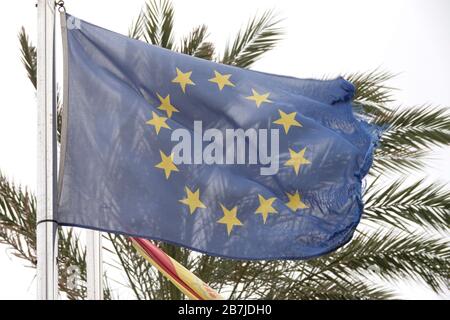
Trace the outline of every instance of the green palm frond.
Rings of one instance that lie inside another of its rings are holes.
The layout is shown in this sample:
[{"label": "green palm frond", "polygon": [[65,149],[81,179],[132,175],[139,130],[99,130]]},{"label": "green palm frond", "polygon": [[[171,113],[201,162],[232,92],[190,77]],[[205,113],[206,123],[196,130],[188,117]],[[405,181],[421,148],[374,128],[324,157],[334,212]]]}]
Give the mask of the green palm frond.
[{"label": "green palm frond", "polygon": [[215,51],[215,47],[213,43],[206,41],[202,43],[197,50],[193,55],[196,57],[207,60],[214,60]]},{"label": "green palm frond", "polygon": [[398,108],[390,112],[386,112],[375,119],[375,123],[382,125],[386,125],[387,129],[384,133],[380,143],[380,149],[383,151],[395,152],[398,148],[410,148],[419,149],[424,148],[429,149],[434,146],[446,146],[450,145],[450,116],[447,108],[425,105],[411,108],[403,109]]},{"label": "green palm frond", "polygon": [[[37,53],[36,48],[32,45],[26,32],[22,26],[19,36],[20,47],[21,47],[22,62],[27,72],[28,77],[35,89],[37,89],[36,79],[37,75]],[[62,101],[60,91],[58,87],[56,89],[56,96],[57,118],[57,138],[59,142],[61,139],[62,109]]]},{"label": "green palm frond", "polygon": [[379,232],[369,235],[359,234],[349,244],[332,255],[307,262],[316,266],[316,271],[312,273],[311,280],[323,277],[341,275],[348,277],[366,276],[370,272],[388,281],[407,278],[415,280],[423,280],[436,292],[442,292],[446,286],[450,271],[448,263],[450,256],[449,242],[441,239],[436,239],[423,235],[418,235],[411,233],[400,233],[392,231],[386,233]]},{"label": "green palm frond", "polygon": [[354,84],[356,88],[355,99],[359,101],[369,101],[373,103],[380,104],[385,104],[393,101],[392,94],[394,89],[386,84],[387,82],[395,77],[391,72],[383,71],[377,68],[371,71],[362,73],[361,72],[344,75],[346,79]]},{"label": "green palm frond", "polygon": [[169,49],[174,49],[174,37],[173,33],[174,17],[174,10],[170,1],[166,0],[150,0],[145,5],[143,17],[143,38],[149,43]]},{"label": "green palm frond", "polygon": [[421,169],[428,159],[428,154],[431,148],[435,146],[450,146],[450,115],[447,109],[442,107],[434,107],[426,105],[410,108],[387,111],[377,115],[374,119],[375,123],[385,128],[378,147],[375,153],[375,158],[374,167],[371,173],[402,172]]},{"label": "green palm frond", "polygon": [[428,184],[421,180],[414,183],[409,186],[405,187],[405,180],[401,179],[392,183],[386,187],[377,187],[369,186],[366,198],[365,218],[372,221],[386,223],[405,230],[413,224],[426,227],[432,228],[439,231],[444,231],[450,229],[450,191],[445,186],[434,183]]},{"label": "green palm frond", "polygon": [[36,265],[36,245],[35,236],[36,214],[35,210],[36,206],[36,199],[28,190],[14,187],[14,184],[10,183],[0,170],[0,243],[8,245],[12,249],[12,253],[16,256],[27,261],[32,266]]},{"label": "green palm frond", "polygon": [[380,148],[375,150],[373,166],[370,171],[371,176],[385,175],[391,173],[408,173],[412,171],[420,170],[424,168],[426,161],[430,159],[428,150],[412,150],[408,148],[399,148],[394,151],[396,152],[387,152]]},{"label": "green palm frond", "polygon": [[280,40],[283,33],[283,29],[279,27],[280,21],[272,11],[266,11],[260,16],[254,17],[246,26],[245,30],[241,31],[235,39],[232,45],[227,44],[223,57],[221,63],[238,66],[244,68],[248,68],[255,62],[265,53],[273,49]]},{"label": "green palm frond", "polygon": [[392,93],[393,89],[386,83],[394,77],[392,74],[375,68],[374,70],[364,73],[355,73],[344,75],[344,78],[353,83],[356,89],[353,101],[354,111],[357,114],[361,116],[370,122],[374,122],[375,118],[384,114],[389,111],[388,103],[392,102]]},{"label": "green palm frond", "polygon": [[143,10],[141,10],[137,18],[132,23],[129,29],[128,34],[129,37],[134,39],[138,39],[138,40],[142,38],[144,34],[144,32],[145,14]]},{"label": "green palm frond", "polygon": [[116,296],[114,296],[113,290],[111,286],[110,279],[107,275],[108,274],[104,273],[103,278],[103,285],[102,283],[103,289],[103,299],[106,300],[117,300]]},{"label": "green palm frond", "polygon": [[211,42],[207,42],[206,39],[208,35],[207,31],[207,27],[204,25],[200,25],[202,26],[197,27],[187,36],[183,38],[180,48],[180,52],[200,58],[208,60],[212,60],[215,51],[214,46]]},{"label": "green palm frond", "polygon": [[267,299],[295,299],[318,300],[376,300],[391,299],[395,297],[395,293],[390,290],[381,286],[366,280],[366,281],[359,280],[348,283],[344,283],[340,284],[337,280],[332,278],[327,280],[323,280],[312,285],[289,286],[287,291],[282,288],[274,288],[273,295],[269,294]]},{"label": "green palm frond", "polygon": [[36,89],[37,85],[37,66],[36,49],[29,39],[28,35],[27,35],[24,27],[22,27],[18,35],[20,44],[21,52],[21,56],[22,62],[26,70],[28,77],[35,89]]},{"label": "green palm frond", "polygon": [[[393,293],[389,290],[371,282],[354,276],[350,276],[352,272],[341,273],[338,277],[331,272],[325,272],[326,265],[324,261],[313,265],[306,261],[241,261],[222,259],[203,255],[196,258],[191,269],[203,279],[229,299],[362,299],[381,299],[393,297]],[[208,260],[204,265],[209,269],[202,273],[199,269],[201,260]],[[320,276],[319,271],[324,271]]]}]

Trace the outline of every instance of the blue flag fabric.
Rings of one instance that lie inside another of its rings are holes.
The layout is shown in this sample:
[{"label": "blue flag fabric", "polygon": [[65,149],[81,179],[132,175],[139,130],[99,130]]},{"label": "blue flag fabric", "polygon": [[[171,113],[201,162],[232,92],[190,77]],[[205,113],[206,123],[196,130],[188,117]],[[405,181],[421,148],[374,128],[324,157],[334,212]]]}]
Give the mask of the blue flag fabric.
[{"label": "blue flag fabric", "polygon": [[363,212],[361,194],[362,180],[370,168],[376,139],[375,129],[352,113],[353,85],[342,78],[331,80],[301,79],[246,70],[180,54],[120,35],[67,15],[62,22],[65,45],[66,76],[58,208],[58,220],[61,225],[82,227],[165,241],[212,255],[241,259],[305,259],[331,252],[350,240]]}]

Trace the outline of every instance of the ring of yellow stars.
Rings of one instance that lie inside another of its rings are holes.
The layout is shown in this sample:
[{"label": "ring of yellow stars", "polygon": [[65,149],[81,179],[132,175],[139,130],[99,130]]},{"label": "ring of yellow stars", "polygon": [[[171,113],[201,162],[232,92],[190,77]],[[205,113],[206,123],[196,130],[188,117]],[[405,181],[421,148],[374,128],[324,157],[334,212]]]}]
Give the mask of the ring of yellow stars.
[{"label": "ring of yellow stars", "polygon": [[207,208],[204,204],[200,199],[200,190],[198,189],[194,192],[192,192],[186,185],[185,189],[187,197],[178,201],[180,202],[188,206],[189,206],[190,214],[193,214],[196,209],[199,208]]},{"label": "ring of yellow stars", "polygon": [[168,118],[171,118],[173,113],[175,112],[179,112],[179,110],[172,105],[171,102],[170,98],[170,94],[169,94],[164,98],[157,93],[157,95],[161,103],[158,109],[161,110],[165,111],[167,114]]},{"label": "ring of yellow stars", "polygon": [[164,170],[166,179],[169,179],[170,175],[172,171],[178,172],[179,171],[173,161],[173,154],[172,154],[169,156],[167,156],[164,152],[160,150],[161,162],[154,166],[157,168],[162,169]]},{"label": "ring of yellow stars", "polygon": [[291,126],[302,127],[302,125],[295,119],[297,112],[293,112],[288,114],[282,111],[283,110],[278,110],[280,115],[280,118],[274,121],[273,123],[278,124],[283,126],[286,134],[288,133]]},{"label": "ring of yellow stars", "polygon": [[231,76],[231,74],[222,74],[214,70],[215,77],[210,79],[209,80],[209,81],[217,84],[220,91],[222,91],[225,86],[229,86],[234,87],[235,85],[229,80]]},{"label": "ring of yellow stars", "polygon": [[285,162],[285,166],[291,166],[294,168],[296,175],[298,175],[300,168],[302,164],[308,164],[312,163],[308,160],[304,158],[304,153],[305,155],[306,148],[302,149],[301,151],[297,152],[289,148],[290,155],[290,159],[289,160]]},{"label": "ring of yellow stars", "polygon": [[296,192],[292,194],[288,193],[285,194],[287,195],[289,200],[286,204],[291,210],[295,212],[296,211],[300,209],[305,209],[310,207],[301,201],[301,198],[297,190]]},{"label": "ring of yellow stars", "polygon": [[185,72],[185,73],[180,70],[181,69],[176,68],[177,76],[171,81],[174,83],[178,83],[180,86],[184,94],[186,91],[186,86],[189,85],[195,85],[195,83],[190,79],[192,72],[192,71]]},{"label": "ring of yellow stars", "polygon": [[267,218],[270,213],[276,213],[278,212],[272,205],[276,198],[274,197],[266,199],[262,196],[258,194],[259,201],[260,205],[259,206],[254,213],[258,214],[258,213],[262,214],[264,225],[266,222]]},{"label": "ring of yellow stars", "polygon": [[159,134],[161,128],[165,128],[170,129],[169,125],[166,123],[167,117],[160,116],[156,113],[152,111],[152,119],[149,120],[145,123],[154,126],[156,133]]},{"label": "ring of yellow stars", "polygon": [[270,93],[260,94],[255,90],[253,88],[252,91],[253,95],[251,96],[246,97],[246,99],[255,101],[257,108],[259,108],[263,102],[270,103],[272,103],[272,101],[268,99]]},{"label": "ring of yellow stars", "polygon": [[225,224],[227,226],[227,230],[228,236],[229,236],[234,226],[242,226],[242,222],[237,218],[237,206],[236,206],[230,210],[228,210],[224,205],[220,204],[221,207],[224,215],[222,218],[217,221],[217,223]]}]

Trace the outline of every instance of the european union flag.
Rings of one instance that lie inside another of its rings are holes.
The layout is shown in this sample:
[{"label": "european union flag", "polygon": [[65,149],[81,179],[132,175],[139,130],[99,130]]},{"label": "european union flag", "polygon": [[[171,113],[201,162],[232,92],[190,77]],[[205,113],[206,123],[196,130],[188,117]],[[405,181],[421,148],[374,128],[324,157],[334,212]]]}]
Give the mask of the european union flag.
[{"label": "european union flag", "polygon": [[306,259],[330,252],[350,240],[364,210],[361,195],[362,180],[370,168],[376,137],[375,131],[370,125],[353,114],[351,101],[355,90],[352,84],[341,78],[330,80],[301,79],[246,70],[184,55],[131,39],[67,15],[62,21],[66,73],[58,212],[57,218],[60,224],[94,229],[165,241],[212,255],[242,259]]}]

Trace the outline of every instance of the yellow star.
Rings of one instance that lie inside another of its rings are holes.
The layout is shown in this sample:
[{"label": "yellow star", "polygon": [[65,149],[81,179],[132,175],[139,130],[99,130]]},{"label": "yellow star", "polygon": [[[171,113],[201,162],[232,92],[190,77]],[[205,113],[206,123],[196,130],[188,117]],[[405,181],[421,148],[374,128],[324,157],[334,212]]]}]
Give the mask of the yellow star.
[{"label": "yellow star", "polygon": [[184,204],[189,206],[190,212],[191,215],[198,208],[206,208],[206,207],[200,199],[200,192],[198,188],[195,192],[192,192],[186,185],[185,189],[187,196],[187,197],[179,201]]},{"label": "yellow star", "polygon": [[293,126],[302,127],[302,126],[296,119],[295,121],[296,113],[298,112],[294,112],[287,114],[281,110],[278,110],[281,117],[272,123],[283,125],[286,134],[287,134],[291,126]]},{"label": "yellow star", "polygon": [[208,80],[211,82],[213,82],[217,84],[221,92],[225,85],[234,87],[235,86],[229,79],[231,76],[231,74],[225,74],[223,75],[218,72],[214,70],[215,77]]},{"label": "yellow star", "polygon": [[252,91],[253,95],[251,96],[246,97],[246,99],[255,101],[257,107],[259,108],[262,103],[264,102],[268,103],[272,103],[272,101],[268,99],[270,93],[260,94],[255,90],[253,88]]},{"label": "yellow star", "polygon": [[195,85],[195,84],[190,78],[192,71],[189,71],[184,73],[180,70],[177,68],[176,67],[177,76],[171,81],[174,83],[179,83],[184,94],[185,92],[187,84],[188,85]]},{"label": "yellow star", "polygon": [[161,128],[165,128],[170,129],[169,125],[165,122],[168,118],[160,116],[154,112],[152,110],[152,119],[148,120],[146,123],[146,124],[153,125],[157,134],[159,134],[159,132]]},{"label": "yellow star", "polygon": [[258,194],[259,201],[260,205],[255,212],[257,215],[258,213],[262,214],[263,220],[265,225],[269,213],[277,213],[277,210],[273,208],[272,204],[277,199],[274,197],[267,199],[266,199],[262,196]]},{"label": "yellow star", "polygon": [[157,95],[161,103],[158,109],[162,110],[166,112],[168,116],[168,118],[172,118],[171,117],[174,112],[179,112],[179,110],[174,107],[171,103],[169,94],[164,98],[157,93]]},{"label": "yellow star", "polygon": [[173,154],[172,154],[169,156],[165,155],[160,149],[161,162],[154,166],[157,168],[163,169],[165,173],[166,179],[169,179],[170,175],[172,171],[179,171],[175,164],[173,162]]},{"label": "yellow star", "polygon": [[222,218],[217,221],[217,223],[226,224],[227,228],[227,232],[229,236],[234,226],[242,226],[242,224],[240,220],[236,217],[237,213],[237,207],[236,205],[233,209],[229,210],[224,206],[220,204],[223,211],[224,215]]},{"label": "yellow star", "polygon": [[297,189],[297,191],[294,194],[286,193],[287,197],[288,195],[289,200],[286,204],[291,210],[295,212],[296,211],[299,209],[301,209],[310,208],[306,204],[302,202],[299,194]]},{"label": "yellow star", "polygon": [[297,152],[289,148],[290,156],[291,158],[287,161],[285,163],[286,166],[291,166],[294,168],[296,175],[298,175],[300,167],[303,164],[308,164],[312,163],[308,160],[304,158],[304,153],[305,155],[306,148],[302,149],[301,151]]}]

